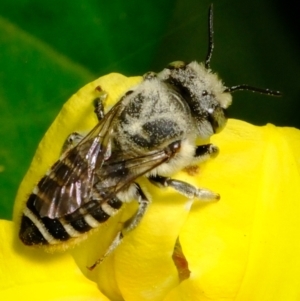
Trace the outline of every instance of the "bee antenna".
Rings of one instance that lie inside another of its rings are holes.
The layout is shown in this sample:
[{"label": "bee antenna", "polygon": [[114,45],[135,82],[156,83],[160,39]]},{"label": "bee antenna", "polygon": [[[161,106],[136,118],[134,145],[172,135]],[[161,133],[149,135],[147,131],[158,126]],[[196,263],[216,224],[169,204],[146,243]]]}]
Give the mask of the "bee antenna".
[{"label": "bee antenna", "polygon": [[282,96],[282,93],[279,91],[275,91],[268,89],[264,89],[250,86],[245,84],[240,84],[242,85],[231,86],[233,87],[228,87],[223,91],[231,93],[237,91],[243,90],[247,90],[253,92],[270,95],[271,96]]},{"label": "bee antenna", "polygon": [[212,55],[214,47],[214,42],[213,35],[214,37],[213,22],[213,4],[210,4],[209,11],[208,25],[209,27],[209,40],[208,51],[205,62],[205,68],[208,69],[210,68],[210,62]]}]

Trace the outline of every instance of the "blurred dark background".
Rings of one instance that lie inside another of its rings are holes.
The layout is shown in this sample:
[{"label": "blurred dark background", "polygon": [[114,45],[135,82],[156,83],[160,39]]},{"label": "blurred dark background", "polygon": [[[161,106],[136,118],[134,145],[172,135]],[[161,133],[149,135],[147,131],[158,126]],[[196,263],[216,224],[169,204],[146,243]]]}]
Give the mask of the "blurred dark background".
[{"label": "blurred dark background", "polygon": [[[82,86],[102,75],[112,72],[118,72],[128,75],[141,75],[147,71],[160,71],[168,63],[175,60],[205,60],[207,46],[207,17],[210,1],[203,0],[153,1],[117,0],[108,2],[103,0],[77,1],[2,0],[0,4],[0,179],[0,218],[10,219],[17,188],[30,163],[38,143],[65,101]],[[234,93],[234,101],[229,113],[231,117],[245,120],[258,125],[262,125],[270,122],[280,126],[291,126],[300,128],[299,107],[300,86],[298,83],[300,78],[299,11],[295,2],[268,0],[238,1],[234,0],[214,0],[215,49],[210,67],[218,73],[228,86],[245,83],[259,87],[266,87],[282,91],[283,97],[277,98],[245,92]]]}]

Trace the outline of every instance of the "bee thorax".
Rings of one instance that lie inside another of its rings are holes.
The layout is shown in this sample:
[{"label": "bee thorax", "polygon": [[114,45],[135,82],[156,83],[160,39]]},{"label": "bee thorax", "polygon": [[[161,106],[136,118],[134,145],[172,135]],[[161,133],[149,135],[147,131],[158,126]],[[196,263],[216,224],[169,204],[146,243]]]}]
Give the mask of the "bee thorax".
[{"label": "bee thorax", "polygon": [[173,88],[155,78],[148,79],[147,76],[139,88],[128,96],[125,107],[116,126],[116,131],[117,143],[122,151],[135,150],[138,152],[148,151],[154,149],[162,149],[166,147],[171,143],[175,141],[180,140],[187,136],[189,132],[193,131],[194,127],[190,117],[190,110],[179,93]]}]

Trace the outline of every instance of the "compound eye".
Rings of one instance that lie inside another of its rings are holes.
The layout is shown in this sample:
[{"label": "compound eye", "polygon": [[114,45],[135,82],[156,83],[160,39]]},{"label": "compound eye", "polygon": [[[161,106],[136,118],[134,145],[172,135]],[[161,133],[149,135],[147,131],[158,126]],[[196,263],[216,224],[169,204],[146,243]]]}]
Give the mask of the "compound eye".
[{"label": "compound eye", "polygon": [[171,63],[170,63],[167,68],[170,69],[175,69],[184,68],[186,65],[186,63],[182,61],[175,61]]},{"label": "compound eye", "polygon": [[203,90],[202,92],[202,96],[207,96],[208,95],[208,91],[207,90]]}]

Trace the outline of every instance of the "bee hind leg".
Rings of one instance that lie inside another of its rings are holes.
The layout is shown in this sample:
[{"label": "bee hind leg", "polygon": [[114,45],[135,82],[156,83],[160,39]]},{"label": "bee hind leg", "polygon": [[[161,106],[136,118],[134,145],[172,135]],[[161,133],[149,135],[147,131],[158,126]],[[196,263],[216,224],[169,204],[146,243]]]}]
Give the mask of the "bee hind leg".
[{"label": "bee hind leg", "polygon": [[150,201],[146,196],[139,185],[137,183],[133,183],[136,187],[136,195],[139,206],[137,211],[130,219],[126,221],[122,230],[118,232],[114,239],[103,256],[96,261],[92,266],[88,267],[89,270],[93,270],[98,264],[102,263],[104,259],[110,255],[117,247],[122,241],[124,236],[136,228],[142,219],[150,203]]}]

